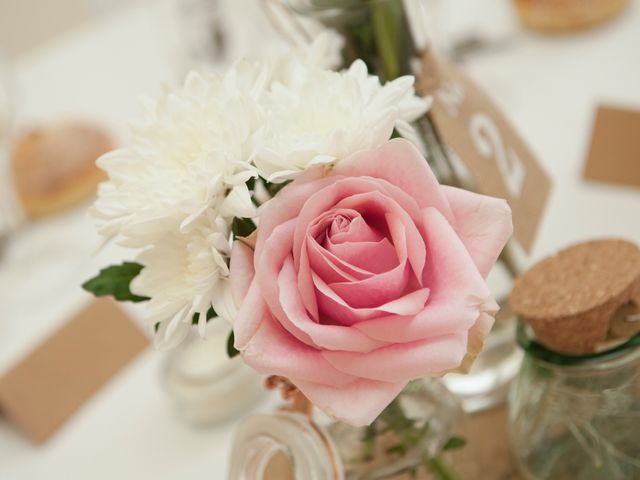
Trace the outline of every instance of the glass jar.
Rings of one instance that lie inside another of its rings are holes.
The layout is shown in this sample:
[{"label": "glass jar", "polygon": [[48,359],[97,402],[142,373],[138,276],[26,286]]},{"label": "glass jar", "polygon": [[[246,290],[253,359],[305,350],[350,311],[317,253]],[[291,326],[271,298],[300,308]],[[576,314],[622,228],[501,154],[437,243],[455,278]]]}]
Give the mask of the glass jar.
[{"label": "glass jar", "polygon": [[168,354],[163,371],[163,383],[179,414],[190,423],[196,425],[206,425],[218,423],[236,417],[249,410],[265,397],[264,378],[242,362],[240,357],[228,358],[226,351],[227,338],[230,328],[222,319],[214,319],[207,324],[206,338],[202,338],[194,332],[188,339]]},{"label": "glass jar", "polygon": [[389,479],[406,472],[415,471],[437,457],[451,436],[459,408],[455,399],[437,378],[412,381],[385,410],[370,427],[355,427],[339,422],[325,422],[299,413],[281,412],[268,415],[254,415],[246,419],[237,431],[233,446],[228,480],[287,480],[291,479],[320,480],[376,480]]},{"label": "glass jar", "polygon": [[522,367],[511,389],[509,418],[511,447],[522,474],[528,479],[570,480],[628,480],[640,478],[640,334],[613,350],[581,357],[565,356],[548,350],[534,342],[528,342]]}]

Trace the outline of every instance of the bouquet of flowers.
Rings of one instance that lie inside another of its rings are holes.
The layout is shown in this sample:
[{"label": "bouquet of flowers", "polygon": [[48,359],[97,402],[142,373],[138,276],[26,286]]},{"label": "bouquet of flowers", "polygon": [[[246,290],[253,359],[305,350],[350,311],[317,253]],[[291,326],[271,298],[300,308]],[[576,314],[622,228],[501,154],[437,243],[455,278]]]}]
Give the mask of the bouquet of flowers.
[{"label": "bouquet of flowers", "polygon": [[340,41],[328,34],[320,36],[311,46],[266,62],[237,62],[223,75],[191,73],[181,89],[169,90],[156,101],[146,101],[146,117],[133,125],[133,144],[99,158],[98,164],[110,177],[100,188],[92,213],[101,234],[137,251],[135,261],[107,268],[83,286],[98,295],[112,295],[118,300],[147,301],[149,323],[159,347],[176,346],[196,324],[202,333],[207,321],[218,316],[234,325],[229,344],[230,355],[239,351],[244,361],[260,373],[285,377],[315,405],[332,417],[354,425],[369,425],[411,379],[467,369],[481,349],[498,307],[484,280],[512,232],[511,213],[505,201],[439,184],[414,141],[411,123],[426,113],[431,99],[415,96],[413,76],[404,76],[383,84],[357,59],[344,71],[332,71],[339,62]]}]

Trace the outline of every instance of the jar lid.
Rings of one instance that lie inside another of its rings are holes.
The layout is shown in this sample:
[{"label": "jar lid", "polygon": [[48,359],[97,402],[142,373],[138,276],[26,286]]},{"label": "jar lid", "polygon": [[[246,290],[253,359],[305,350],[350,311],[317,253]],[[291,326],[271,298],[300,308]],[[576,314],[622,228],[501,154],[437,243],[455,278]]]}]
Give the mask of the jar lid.
[{"label": "jar lid", "polygon": [[534,331],[538,341],[553,350],[578,355],[596,352],[601,344],[611,337],[627,339],[640,330],[640,249],[633,243],[618,239],[591,241],[577,244],[539,262],[517,279],[510,297],[510,303],[513,309]]}]

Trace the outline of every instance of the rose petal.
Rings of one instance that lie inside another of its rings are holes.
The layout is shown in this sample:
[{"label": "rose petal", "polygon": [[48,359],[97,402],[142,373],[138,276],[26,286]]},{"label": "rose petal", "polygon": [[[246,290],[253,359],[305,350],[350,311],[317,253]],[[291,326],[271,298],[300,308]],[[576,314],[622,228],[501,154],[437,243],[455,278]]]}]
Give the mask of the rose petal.
[{"label": "rose petal", "polygon": [[408,257],[417,278],[421,278],[426,254],[424,246],[424,242],[414,221],[403,208],[394,201],[379,192],[370,192],[357,194],[340,201],[337,205],[342,208],[350,208],[357,209],[364,217],[376,215],[384,220],[398,255],[398,260],[402,261]]},{"label": "rose petal", "polygon": [[406,380],[439,373],[456,368],[461,364],[467,349],[467,331],[422,341],[387,346],[365,354],[355,352],[323,351],[322,354],[334,367],[343,372],[357,377],[383,381],[393,381]]},{"label": "rose petal", "polygon": [[[298,272],[298,289],[304,306],[316,321],[319,319],[319,313],[314,286],[311,273],[312,269],[309,256],[308,255],[306,245],[303,245],[303,249],[300,256],[300,260]],[[327,270],[325,273],[329,279],[329,273]]]},{"label": "rose petal", "polygon": [[340,175],[348,177],[357,176],[369,176],[385,180],[407,193],[416,200],[421,208],[433,207],[439,210],[447,219],[452,220],[453,218],[449,204],[427,162],[414,145],[403,139],[393,139],[372,151],[365,151],[356,153],[338,163],[334,170],[334,175]]},{"label": "rose petal", "polygon": [[354,426],[361,426],[368,425],[375,420],[382,411],[400,392],[405,387],[407,382],[396,382],[392,383],[375,381],[363,379],[358,379],[347,385],[337,388],[317,382],[309,382],[298,379],[291,380],[311,402],[332,418],[346,422]]},{"label": "rose petal", "polygon": [[500,308],[493,298],[487,298],[482,301],[479,307],[480,313],[474,325],[469,331],[469,335],[467,353],[460,366],[454,371],[458,373],[468,373],[475,359],[483,349],[487,338],[494,324],[494,315]]},{"label": "rose petal", "polygon": [[319,216],[308,226],[308,233],[322,243],[331,232],[338,228],[336,221],[343,225],[348,225],[352,220],[360,215],[356,210],[348,209],[332,208]]},{"label": "rose petal", "polygon": [[296,288],[296,276],[292,259],[288,257],[278,278],[278,282],[280,289],[280,302],[284,311],[292,323],[301,330],[308,334],[315,344],[319,347],[332,350],[344,350],[362,352],[367,352],[388,344],[386,342],[371,339],[361,332],[355,329],[343,326],[318,324],[309,317]]},{"label": "rose petal", "polygon": [[256,242],[255,255],[260,258],[265,241],[270,236],[274,229],[286,221],[297,217],[306,200],[314,193],[325,186],[334,182],[336,180],[330,177],[316,179],[321,173],[322,169],[313,169],[309,174],[310,181],[303,181],[299,178],[293,183],[285,187],[274,197],[260,207],[260,225]]},{"label": "rose petal", "polygon": [[270,311],[285,329],[301,341],[309,345],[314,344],[309,336],[292,324],[279,303],[279,286],[276,280],[284,264],[286,258],[291,257],[291,247],[296,220],[292,219],[275,228],[270,236],[264,244],[263,253],[256,267],[256,279],[260,287],[261,293]]},{"label": "rose petal", "polygon": [[410,270],[406,260],[394,268],[382,273],[360,281],[342,282],[331,283],[329,286],[341,299],[349,305],[356,308],[374,308],[378,306],[392,301],[402,296],[406,289],[409,281]]},{"label": "rose petal", "polygon": [[396,250],[386,237],[376,242],[354,242],[335,244],[328,242],[326,249],[338,258],[349,265],[367,272],[374,274],[385,272],[397,267],[399,264],[399,259]]},{"label": "rose petal", "polygon": [[356,327],[371,337],[394,342],[408,342],[453,333],[471,328],[479,314],[479,298],[489,298],[489,290],[486,283],[480,274],[464,245],[451,226],[437,210],[430,208],[424,211],[424,235],[427,246],[427,254],[425,268],[424,285],[430,288],[429,300],[424,309],[412,318],[388,316],[358,323]]},{"label": "rose petal", "polygon": [[331,234],[327,239],[334,245],[343,243],[364,242],[378,242],[384,238],[382,234],[369,226],[358,212],[358,216],[352,219],[347,230]]},{"label": "rose petal", "polygon": [[[421,220],[420,211],[416,202],[404,192],[384,181],[371,178],[344,178],[331,176],[334,182],[319,189],[307,198],[303,207],[299,212],[297,217],[298,225],[296,229],[293,247],[294,261],[297,269],[299,265],[299,252],[308,233],[308,228],[318,217],[335,208],[350,208],[354,204],[340,203],[359,194],[371,194],[376,191],[382,200],[378,205],[387,205],[391,203],[396,205],[395,212],[403,212],[403,216],[417,221]],[[380,210],[380,215],[387,209]],[[385,218],[381,217],[382,222]]]},{"label": "rose petal", "polygon": [[260,325],[268,315],[267,307],[261,293],[260,287],[256,279],[254,278],[241,304],[236,317],[233,323],[234,337],[234,345],[236,349],[243,350],[247,345],[258,329]]},{"label": "rose petal", "polygon": [[341,298],[321,279],[316,275],[312,274],[313,281],[317,291],[317,298],[321,313],[334,322],[338,324],[347,325],[353,325],[361,321],[370,319],[390,313],[401,315],[414,315],[423,309],[429,295],[429,289],[421,289],[414,291],[392,301],[374,308],[355,308],[348,304]]},{"label": "rose petal", "polygon": [[455,229],[474,261],[482,276],[486,277],[513,231],[511,210],[505,200],[478,194],[461,189],[450,187],[443,187],[443,191],[449,202],[455,219],[454,223]]},{"label": "rose petal", "polygon": [[[308,240],[313,246],[311,252],[311,256],[307,254],[306,244],[303,245],[304,249],[301,253],[301,259],[300,266],[301,270],[306,270],[311,287],[313,289],[310,271],[313,271],[327,283],[346,281],[356,281],[359,279],[346,270],[340,267],[321,253],[322,247],[317,244],[312,238]],[[366,278],[372,275],[368,274]],[[310,265],[310,269],[306,268]]]},{"label": "rose petal", "polygon": [[478,307],[472,297],[465,297],[461,295],[453,295],[449,298],[441,296],[435,299],[432,291],[428,302],[422,311],[415,315],[409,316],[389,315],[357,323],[354,327],[361,331],[371,338],[393,342],[403,343],[437,337],[461,331],[466,331],[473,326],[478,316]]},{"label": "rose petal", "polygon": [[320,351],[301,342],[288,333],[271,316],[266,316],[256,333],[242,353],[242,357],[245,362],[260,373],[272,375],[281,375],[291,379],[295,378],[304,381],[318,382],[335,387],[346,387],[352,382],[354,378],[335,369],[323,358]]},{"label": "rose petal", "polygon": [[425,258],[425,249],[424,242],[414,221],[402,207],[392,199],[377,191],[373,191],[350,196],[340,201],[336,206],[342,208],[350,208],[358,210],[365,218],[377,216],[385,222],[398,256],[398,260],[402,261],[408,256],[411,265],[417,277],[421,279]]},{"label": "rose petal", "polygon": [[[363,279],[368,278],[374,275],[373,273],[346,262],[318,244],[313,238],[308,238],[303,245],[304,249],[303,252],[308,253],[308,257],[314,271],[316,266],[320,270],[324,270],[322,264],[326,262],[332,264],[331,268],[335,268],[352,278],[357,279]],[[303,270],[301,265],[300,270],[301,272]]]},{"label": "rose petal", "polygon": [[253,250],[241,242],[235,241],[232,248],[230,263],[231,294],[236,305],[240,305],[248,290],[255,273],[255,269],[253,263]]},{"label": "rose petal", "polygon": [[485,298],[489,296],[489,291],[487,285],[461,240],[451,225],[439,211],[433,208],[428,208],[423,211],[423,235],[428,253],[425,268],[424,284],[433,290],[435,295],[440,294],[444,295],[452,291],[464,292],[468,295],[474,295],[478,298]]}]

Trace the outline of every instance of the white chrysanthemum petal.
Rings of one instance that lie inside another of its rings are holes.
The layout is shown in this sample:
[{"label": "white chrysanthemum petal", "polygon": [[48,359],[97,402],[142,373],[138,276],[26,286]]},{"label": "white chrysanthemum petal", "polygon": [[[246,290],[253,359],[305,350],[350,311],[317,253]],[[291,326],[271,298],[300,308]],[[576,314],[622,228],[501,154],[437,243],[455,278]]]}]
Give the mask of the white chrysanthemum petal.
[{"label": "white chrysanthemum petal", "polygon": [[319,67],[333,70],[338,68],[342,62],[342,50],[344,46],[344,37],[333,30],[325,30],[316,37],[314,41],[309,47],[306,53],[306,57],[309,64]]},{"label": "white chrysanthemum petal", "polygon": [[240,172],[234,175],[228,176],[225,180],[226,185],[236,186],[245,184],[249,179],[257,177],[258,175],[253,166],[246,164],[246,170]]},{"label": "white chrysanthemum petal", "polygon": [[267,84],[268,73],[265,65],[238,62],[223,76],[190,73],[181,89],[168,90],[166,95],[154,101],[148,100],[144,103],[148,114],[135,125],[132,145],[101,157],[97,163],[109,174],[109,181],[99,189],[98,198],[92,211],[101,233],[108,235],[122,234],[125,244],[140,247],[148,246],[149,235],[144,235],[144,242],[139,236],[142,230],[152,230],[156,235],[171,229],[178,223],[185,230],[205,212],[211,210],[229,219],[249,214],[245,197],[225,202],[228,191],[238,196],[237,188],[257,173],[249,161],[252,154],[251,137],[262,123],[262,108],[255,97],[261,95]]},{"label": "white chrysanthemum petal", "polygon": [[237,308],[231,294],[230,286],[228,281],[224,280],[220,284],[218,292],[213,301],[213,307],[219,317],[232,324],[237,314]]},{"label": "white chrysanthemum petal", "polygon": [[[152,298],[146,303],[149,315],[148,322],[157,329],[156,342],[159,347],[166,347],[174,345],[177,337],[181,340],[192,323],[194,315],[200,324],[211,306],[220,302],[229,272],[225,257],[229,252],[228,231],[216,231],[207,218],[201,218],[186,235],[178,230],[166,233],[156,244],[140,253],[137,259],[144,267],[138,276],[132,281],[131,288],[136,294]],[[221,247],[225,256],[216,247]]]},{"label": "white chrysanthemum petal", "polygon": [[261,176],[273,182],[280,182],[294,177],[306,169],[320,163],[325,164],[335,163],[357,151],[375,148],[389,139],[395,127],[400,123],[402,132],[409,133],[406,124],[415,120],[427,111],[429,101],[415,97],[413,76],[405,76],[382,85],[377,77],[369,75],[364,61],[356,60],[345,72],[335,72],[316,67],[294,59],[287,64],[286,74],[279,76],[277,81],[265,93],[263,101],[265,116],[265,124],[253,138],[255,147],[253,160]]},{"label": "white chrysanthemum petal", "polygon": [[168,349],[173,348],[183,341],[191,330],[191,325],[182,321],[182,316],[180,312],[172,317],[170,321],[159,323],[159,327],[154,336],[154,345],[160,349]]},{"label": "white chrysanthemum petal", "polygon": [[332,163],[336,160],[336,157],[329,155],[317,155],[309,162],[308,166],[320,165],[324,165]]},{"label": "white chrysanthemum petal", "polygon": [[256,216],[256,208],[251,199],[251,195],[245,183],[232,188],[220,206],[220,213],[224,216],[250,218]]},{"label": "white chrysanthemum petal", "polygon": [[268,178],[267,176],[267,181],[271,183],[280,184],[290,180],[292,180],[300,174],[300,170],[278,170],[272,174]]}]

